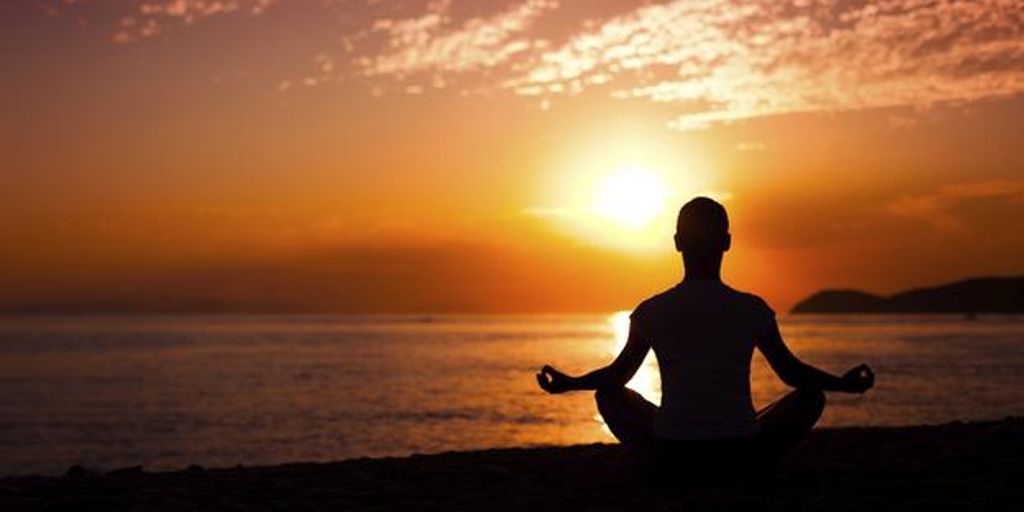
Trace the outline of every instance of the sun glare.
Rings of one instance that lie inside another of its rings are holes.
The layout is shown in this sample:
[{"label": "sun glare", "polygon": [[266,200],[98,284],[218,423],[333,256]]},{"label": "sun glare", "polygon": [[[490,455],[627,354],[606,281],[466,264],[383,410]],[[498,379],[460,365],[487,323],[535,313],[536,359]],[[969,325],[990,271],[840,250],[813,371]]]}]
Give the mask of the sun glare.
[{"label": "sun glare", "polygon": [[711,179],[707,163],[699,151],[636,123],[624,122],[586,130],[561,144],[559,153],[550,159],[548,176],[550,180],[541,190],[538,204],[525,209],[525,213],[547,220],[553,227],[588,243],[611,249],[634,252],[670,251],[675,208],[688,198],[700,194],[709,195],[715,184]]},{"label": "sun glare", "polygon": [[629,228],[642,228],[647,226],[664,211],[669,189],[658,175],[644,169],[628,168],[608,175],[598,183],[595,191],[593,208],[595,213],[600,216]]}]

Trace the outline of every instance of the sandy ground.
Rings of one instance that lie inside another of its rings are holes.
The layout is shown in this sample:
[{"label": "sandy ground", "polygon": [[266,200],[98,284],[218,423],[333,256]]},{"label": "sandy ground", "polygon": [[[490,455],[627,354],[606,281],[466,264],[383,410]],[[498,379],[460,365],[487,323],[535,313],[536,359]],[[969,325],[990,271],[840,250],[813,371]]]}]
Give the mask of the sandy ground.
[{"label": "sandy ground", "polygon": [[0,480],[0,510],[139,511],[189,510],[290,511],[349,510],[726,510],[730,509],[916,511],[973,510],[1024,510],[1024,418],[1008,418],[1001,421],[904,428],[858,428],[817,430],[790,456],[777,473],[756,484],[702,484],[687,489],[656,487],[643,478],[619,445],[597,445],[528,449],[505,449],[386,459],[361,459],[322,464],[293,464],[270,467],[215,469],[191,468],[177,472],[149,473],[135,467],[102,474],[74,467],[61,477],[10,477]]}]

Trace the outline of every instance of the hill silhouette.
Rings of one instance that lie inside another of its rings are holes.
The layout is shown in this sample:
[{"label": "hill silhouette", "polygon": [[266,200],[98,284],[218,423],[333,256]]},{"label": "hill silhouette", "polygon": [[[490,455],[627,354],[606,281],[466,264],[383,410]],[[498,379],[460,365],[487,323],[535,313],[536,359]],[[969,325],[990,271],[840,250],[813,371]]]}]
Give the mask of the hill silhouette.
[{"label": "hill silhouette", "polygon": [[1018,277],[999,277],[973,278],[933,287],[913,289],[895,294],[887,297],[849,289],[822,290],[796,304],[790,312],[797,313],[1011,313],[1024,313],[1024,276]]}]

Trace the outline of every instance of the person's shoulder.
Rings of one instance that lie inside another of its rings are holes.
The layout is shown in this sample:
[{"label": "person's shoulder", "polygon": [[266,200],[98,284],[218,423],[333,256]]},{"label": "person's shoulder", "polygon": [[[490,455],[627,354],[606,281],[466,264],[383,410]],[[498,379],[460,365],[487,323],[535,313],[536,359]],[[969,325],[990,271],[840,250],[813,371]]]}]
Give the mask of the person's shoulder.
[{"label": "person's shoulder", "polygon": [[665,304],[672,301],[676,292],[677,288],[673,287],[651,296],[640,302],[633,310],[630,316],[635,319],[635,318],[646,315],[663,308]]},{"label": "person's shoulder", "polygon": [[776,316],[774,310],[770,307],[766,301],[756,294],[735,290],[730,288],[730,292],[734,295],[736,302],[741,305],[738,309],[740,315],[751,328],[751,335],[756,338],[762,335],[776,323]]},{"label": "person's shoulder", "polygon": [[774,311],[764,299],[753,293],[737,290],[731,287],[727,286],[726,287],[729,291],[739,302],[752,309],[774,315]]}]

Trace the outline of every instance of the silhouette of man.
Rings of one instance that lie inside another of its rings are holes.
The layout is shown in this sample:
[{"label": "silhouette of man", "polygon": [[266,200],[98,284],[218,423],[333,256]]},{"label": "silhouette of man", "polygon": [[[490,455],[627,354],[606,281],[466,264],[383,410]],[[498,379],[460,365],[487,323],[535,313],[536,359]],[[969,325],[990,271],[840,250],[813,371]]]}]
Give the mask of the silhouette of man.
[{"label": "silhouette of man", "polygon": [[[725,207],[711,199],[698,196],[680,209],[674,241],[684,260],[684,279],[677,285],[640,303],[633,311],[627,343],[612,364],[575,378],[546,365],[536,376],[540,387],[551,394],[575,390],[596,390],[597,407],[608,427],[618,440],[652,463],[657,476],[692,472],[701,475],[752,475],[770,468],[812,428],[824,410],[824,390],[863,393],[874,385],[874,373],[863,364],[838,377],[802,362],[785,346],[772,311],[760,297],[732,289],[720,279],[721,260],[732,244]],[[760,411],[754,411],[748,378],[753,348],[758,348],[784,383],[796,389]],[[662,402],[659,408],[625,385],[639,368],[650,348],[655,352],[661,373]]]}]

